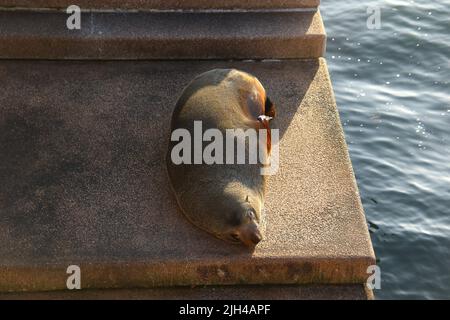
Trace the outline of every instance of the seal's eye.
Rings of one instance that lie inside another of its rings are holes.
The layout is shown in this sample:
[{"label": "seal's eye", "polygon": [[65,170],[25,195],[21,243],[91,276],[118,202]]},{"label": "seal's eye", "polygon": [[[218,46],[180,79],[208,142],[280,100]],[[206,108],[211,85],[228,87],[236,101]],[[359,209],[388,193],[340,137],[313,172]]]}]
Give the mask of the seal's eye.
[{"label": "seal's eye", "polygon": [[247,211],[247,216],[251,219],[255,219],[256,217],[256,215],[253,209],[251,209]]},{"label": "seal's eye", "polygon": [[241,241],[239,236],[238,233],[234,232],[228,234],[228,239],[232,242],[237,243],[235,242],[239,242]]}]

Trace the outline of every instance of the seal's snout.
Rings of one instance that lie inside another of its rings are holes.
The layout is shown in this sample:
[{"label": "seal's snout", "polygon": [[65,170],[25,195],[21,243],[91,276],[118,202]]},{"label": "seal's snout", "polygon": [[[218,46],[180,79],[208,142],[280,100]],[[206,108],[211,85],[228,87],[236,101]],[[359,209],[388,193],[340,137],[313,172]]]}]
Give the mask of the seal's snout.
[{"label": "seal's snout", "polygon": [[257,245],[262,239],[262,236],[259,230],[257,228],[256,231],[251,233],[249,236],[249,238],[250,240],[253,245]]},{"label": "seal's snout", "polygon": [[263,238],[261,233],[257,224],[253,222],[251,222],[242,228],[240,234],[240,238],[242,242],[243,243],[247,246],[252,247],[256,246]]}]

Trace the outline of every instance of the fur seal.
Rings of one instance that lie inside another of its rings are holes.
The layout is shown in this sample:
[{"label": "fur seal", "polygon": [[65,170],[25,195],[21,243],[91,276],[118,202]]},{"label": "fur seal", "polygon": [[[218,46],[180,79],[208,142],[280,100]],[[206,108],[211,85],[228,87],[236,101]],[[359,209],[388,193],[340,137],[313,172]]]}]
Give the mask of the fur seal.
[{"label": "fur seal", "polygon": [[[166,160],[166,164],[170,182],[179,206],[186,217],[191,223],[223,240],[252,247],[259,243],[263,237],[261,227],[265,188],[265,178],[260,172],[261,164],[227,164],[184,163],[175,164],[172,158],[172,150],[177,143],[170,138]],[[258,79],[250,74],[234,69],[215,69],[199,75],[191,81],[182,93],[175,107],[171,122],[171,134],[177,129],[187,130],[191,136],[195,135],[195,122],[201,121],[203,130],[218,129],[225,137],[227,129],[267,129],[267,149],[264,157],[270,156],[270,133],[269,120],[275,116],[275,109]],[[248,140],[244,143],[248,152]],[[205,144],[202,140],[202,151]],[[193,146],[191,151],[195,152]]]}]

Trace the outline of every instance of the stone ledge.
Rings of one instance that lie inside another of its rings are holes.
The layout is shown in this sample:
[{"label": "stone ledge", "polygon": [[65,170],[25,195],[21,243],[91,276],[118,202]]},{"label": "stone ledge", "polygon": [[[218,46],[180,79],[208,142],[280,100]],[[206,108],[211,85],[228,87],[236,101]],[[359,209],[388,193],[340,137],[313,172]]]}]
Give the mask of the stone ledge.
[{"label": "stone ledge", "polygon": [[133,300],[143,299],[148,300],[324,300],[373,300],[373,295],[372,291],[367,289],[361,284],[353,285],[271,285],[225,286],[183,287],[140,289],[78,290],[72,290],[45,292],[0,293],[0,300],[37,300],[48,299],[52,300],[71,299],[76,300],[80,299],[87,300],[112,300],[116,299]]},{"label": "stone ledge", "polygon": [[176,12],[117,13],[109,12],[93,12],[81,14],[81,30],[69,30],[66,26],[67,14],[59,12],[0,11],[0,58],[7,59],[163,59],[251,59],[314,58],[321,57],[325,50],[326,37],[321,17],[319,12],[224,12],[220,13]]},{"label": "stone ledge", "polygon": [[[174,61],[110,61],[0,61],[0,77],[4,91],[0,98],[0,213],[0,291],[65,290],[67,265],[76,264],[82,268],[83,288],[127,288],[184,285],[338,283],[365,283],[367,266],[375,264],[374,255],[324,59],[274,62]],[[254,252],[218,240],[192,226],[180,213],[167,181],[164,165],[172,109],[184,86],[197,74],[217,67],[234,67],[255,74],[262,82],[280,111],[273,125],[280,130],[280,170],[269,178],[266,202],[266,239],[259,244]]]},{"label": "stone ledge", "polygon": [[83,9],[133,9],[140,10],[144,9],[167,10],[187,10],[210,9],[284,9],[307,8],[312,8],[316,7],[320,4],[320,0],[248,0],[244,1],[240,0],[170,0],[98,0],[94,1],[90,0],[77,0],[75,4],[73,0],[0,0],[0,7],[42,8],[53,8],[64,9],[71,5],[76,4]]}]

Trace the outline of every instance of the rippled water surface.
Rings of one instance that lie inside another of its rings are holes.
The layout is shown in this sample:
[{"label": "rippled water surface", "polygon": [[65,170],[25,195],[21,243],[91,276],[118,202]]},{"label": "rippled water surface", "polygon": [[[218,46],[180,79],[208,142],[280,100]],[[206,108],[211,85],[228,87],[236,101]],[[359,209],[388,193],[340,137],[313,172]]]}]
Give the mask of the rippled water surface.
[{"label": "rippled water surface", "polygon": [[[405,0],[377,1],[348,0],[344,1],[322,0],[321,10],[328,33],[327,58],[342,122],[347,140],[381,274],[381,290],[375,290],[376,297],[381,299],[400,298],[450,298],[450,49],[450,1],[409,1]],[[368,29],[366,22],[368,17],[367,8],[372,5],[381,9],[381,29]]]}]

